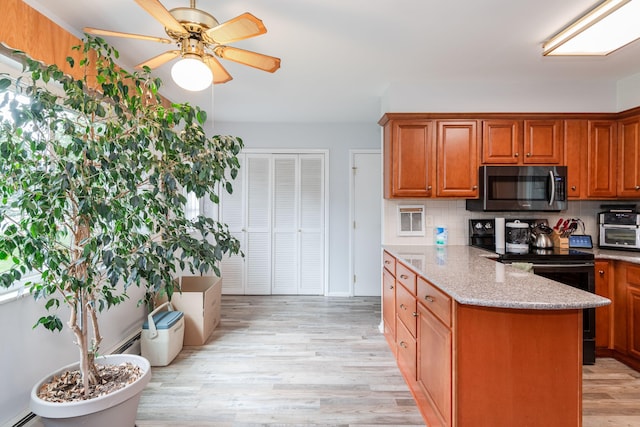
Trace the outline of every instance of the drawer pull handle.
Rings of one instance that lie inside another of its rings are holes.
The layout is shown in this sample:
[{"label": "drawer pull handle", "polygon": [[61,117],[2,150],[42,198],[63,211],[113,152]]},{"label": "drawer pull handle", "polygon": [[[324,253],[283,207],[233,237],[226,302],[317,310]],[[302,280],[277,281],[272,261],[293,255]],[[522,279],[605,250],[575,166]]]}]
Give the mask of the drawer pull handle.
[{"label": "drawer pull handle", "polygon": [[414,317],[418,317],[418,313],[416,312],[414,312],[412,313]]},{"label": "drawer pull handle", "polygon": [[636,185],[638,186],[635,186],[635,190],[638,191],[636,190],[640,190],[640,186]]},{"label": "drawer pull handle", "polygon": [[599,273],[602,277],[604,274],[604,270],[599,270]]},{"label": "drawer pull handle", "polygon": [[435,300],[432,296],[428,295],[427,295],[423,298],[429,302],[434,302]]},{"label": "drawer pull handle", "polygon": [[399,343],[400,347],[407,349],[406,348],[408,347],[406,343],[403,341],[402,341]]},{"label": "drawer pull handle", "polygon": [[400,278],[405,279],[405,280],[409,278],[407,275],[402,274],[401,273]]},{"label": "drawer pull handle", "polygon": [[577,187],[576,186],[572,186],[571,189],[571,190],[575,191]]}]

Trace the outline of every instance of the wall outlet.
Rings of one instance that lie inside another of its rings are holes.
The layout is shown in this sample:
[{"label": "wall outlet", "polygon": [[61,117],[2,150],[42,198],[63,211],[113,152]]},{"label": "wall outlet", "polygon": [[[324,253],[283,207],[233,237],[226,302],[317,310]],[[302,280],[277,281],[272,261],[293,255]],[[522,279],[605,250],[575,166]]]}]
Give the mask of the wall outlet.
[{"label": "wall outlet", "polygon": [[433,227],[434,225],[434,219],[432,215],[425,215],[426,228],[427,227]]}]

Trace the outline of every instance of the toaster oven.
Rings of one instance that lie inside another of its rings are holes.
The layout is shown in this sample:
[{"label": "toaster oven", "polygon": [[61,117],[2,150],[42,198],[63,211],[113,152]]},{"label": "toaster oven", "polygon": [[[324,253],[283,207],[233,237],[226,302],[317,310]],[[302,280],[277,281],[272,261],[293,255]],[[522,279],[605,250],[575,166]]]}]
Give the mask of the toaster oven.
[{"label": "toaster oven", "polygon": [[640,251],[640,213],[634,212],[601,212],[599,215],[599,247],[602,248],[632,250]]}]

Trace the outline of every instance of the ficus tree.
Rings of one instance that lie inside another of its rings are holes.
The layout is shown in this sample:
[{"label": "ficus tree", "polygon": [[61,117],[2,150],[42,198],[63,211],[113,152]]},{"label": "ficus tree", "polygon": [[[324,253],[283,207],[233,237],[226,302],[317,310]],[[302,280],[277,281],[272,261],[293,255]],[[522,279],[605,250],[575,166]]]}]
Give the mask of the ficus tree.
[{"label": "ficus tree", "polygon": [[119,53],[100,38],[88,37],[77,47],[79,60],[67,57],[69,65],[83,70],[79,79],[65,75],[57,65],[44,65],[19,52],[13,53],[24,65],[22,77],[15,79],[0,75],[0,217],[0,260],[9,265],[0,276],[0,285],[8,287],[23,280],[36,300],[43,301],[48,312],[35,323],[53,331],[62,330],[64,326],[55,309],[68,305],[70,314],[67,325],[73,332],[79,351],[85,394],[98,375],[94,363],[102,338],[99,325],[100,312],[124,301],[131,285],[145,287],[148,302],[158,291],[172,293],[174,277],[182,271],[220,274],[218,264],[224,256],[241,253],[238,240],[233,237],[225,225],[204,216],[190,217],[186,211],[187,193],[218,203],[219,191],[232,191],[231,181],[237,174],[240,166],[237,156],[243,146],[240,138],[229,136],[207,136],[203,127],[206,120],[205,112],[186,103],[170,105],[159,96],[160,80],[151,76],[148,69],[132,73],[119,68],[115,62]]}]

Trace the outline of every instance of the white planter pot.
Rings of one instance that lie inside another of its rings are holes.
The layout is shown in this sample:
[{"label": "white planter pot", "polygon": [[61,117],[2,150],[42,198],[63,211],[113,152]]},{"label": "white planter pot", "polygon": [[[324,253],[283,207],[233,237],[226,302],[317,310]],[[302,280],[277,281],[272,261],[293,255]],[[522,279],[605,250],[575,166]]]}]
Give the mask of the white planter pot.
[{"label": "white planter pot", "polygon": [[141,367],[144,372],[143,376],[133,383],[121,389],[107,395],[84,401],[64,403],[56,403],[45,401],[37,397],[37,392],[42,384],[46,382],[54,375],[59,374],[65,371],[77,369],[78,363],[71,364],[44,378],[35,385],[31,392],[31,410],[41,418],[45,427],[73,427],[77,426],[96,427],[134,427],[137,414],[137,410],[141,394],[144,388],[149,382],[151,378],[151,370],[148,360],[140,356],[128,354],[120,354],[100,357],[95,362],[99,364],[117,364],[130,362],[137,366]]}]

